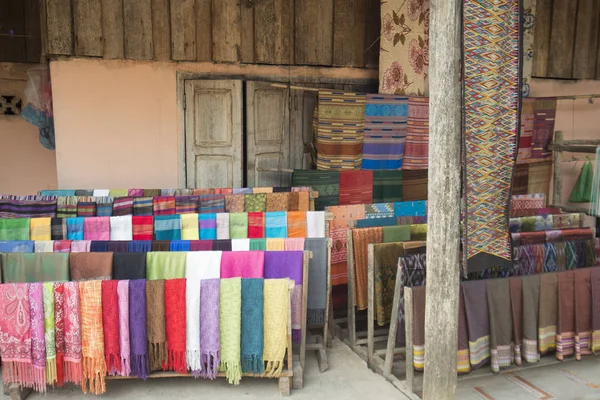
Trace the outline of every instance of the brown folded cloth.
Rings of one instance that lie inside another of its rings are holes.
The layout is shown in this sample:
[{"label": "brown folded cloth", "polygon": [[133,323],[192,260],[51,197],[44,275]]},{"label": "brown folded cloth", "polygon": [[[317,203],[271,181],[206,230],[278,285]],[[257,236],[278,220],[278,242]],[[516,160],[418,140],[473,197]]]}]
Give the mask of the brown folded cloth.
[{"label": "brown folded cloth", "polygon": [[153,240],[151,246],[151,248],[153,252],[162,251],[166,251],[166,252],[170,251],[170,241],[166,240]]},{"label": "brown folded cloth", "polygon": [[168,359],[165,318],[164,293],[164,280],[148,280],[146,283],[146,299],[147,321],[148,352],[150,363],[150,371],[162,370],[163,362],[166,366]]},{"label": "brown folded cloth", "polygon": [[512,335],[513,331],[510,292],[510,284],[508,279],[493,279],[485,281],[488,307],[490,330],[491,364],[491,368],[493,372],[499,372],[501,367],[507,367],[511,365],[514,358],[512,340]]},{"label": "brown folded cloth", "polygon": [[592,339],[592,351],[595,355],[600,349],[600,268],[591,268],[591,281],[592,303],[592,328],[593,332]]},{"label": "brown folded cloth", "polygon": [[355,304],[360,311],[368,308],[368,244],[375,243],[381,243],[383,239],[383,227],[369,227],[367,228],[360,228],[352,229],[354,262],[355,280]]},{"label": "brown folded cloth", "polygon": [[416,371],[423,371],[424,367],[425,333],[425,297],[426,293],[425,286],[412,287],[413,311],[413,364]]},{"label": "brown folded cloth", "polygon": [[390,322],[391,316],[395,284],[399,258],[404,254],[404,248],[402,243],[383,243],[374,245],[374,270],[375,306],[377,323],[382,326]]},{"label": "brown folded cloth", "polygon": [[575,348],[576,359],[580,360],[582,355],[588,355],[592,354],[591,350],[592,324],[592,303],[591,280],[591,268],[582,268],[574,271],[575,275]]},{"label": "brown folded cloth", "polygon": [[523,296],[522,281],[521,277],[514,277],[509,279],[512,319],[513,331],[514,353],[514,361],[516,365],[522,365],[522,360],[521,350],[522,342],[522,330],[523,308]]},{"label": "brown folded cloth", "polygon": [[468,333],[467,320],[465,306],[461,286],[459,293],[459,313],[458,336],[458,345],[457,368],[458,374],[465,374],[471,372],[471,367],[469,357],[469,350]]},{"label": "brown folded cloth", "polygon": [[575,271],[567,271],[557,274],[558,282],[558,313],[557,324],[556,347],[556,359],[562,360],[566,357],[574,354],[575,318]]},{"label": "brown folded cloth", "polygon": [[522,276],[522,327],[523,339],[522,337],[523,346],[522,353],[525,360],[529,363],[537,363],[540,358],[538,350],[538,328],[539,312],[540,290],[540,275]]},{"label": "brown folded cloth", "polygon": [[483,279],[479,281],[470,281],[462,282],[462,286],[466,312],[469,337],[469,353],[471,365],[473,369],[477,369],[489,362],[490,356],[490,349],[489,340],[490,330],[488,308],[487,304],[486,283]]},{"label": "brown folded cloth", "polygon": [[538,347],[540,355],[544,355],[556,349],[556,338],[558,310],[558,282],[557,273],[548,273],[540,275],[539,317],[538,332]]},{"label": "brown folded cloth", "polygon": [[75,253],[70,253],[69,258],[70,279],[73,281],[86,280],[90,280],[111,279],[112,275],[113,252],[99,252],[95,253],[89,252],[77,252]]}]

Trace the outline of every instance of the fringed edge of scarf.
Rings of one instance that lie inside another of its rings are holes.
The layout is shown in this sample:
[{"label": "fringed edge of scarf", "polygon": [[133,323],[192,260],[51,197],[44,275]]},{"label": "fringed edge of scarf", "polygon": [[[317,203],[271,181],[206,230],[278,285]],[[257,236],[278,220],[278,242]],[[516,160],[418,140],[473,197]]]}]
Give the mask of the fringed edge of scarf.
[{"label": "fringed edge of scarf", "polygon": [[148,354],[131,354],[131,375],[136,376],[142,380],[146,380],[150,373],[150,366],[149,361]]},{"label": "fringed edge of scarf", "polygon": [[131,373],[130,355],[128,354],[121,354],[121,368],[119,372],[120,376],[129,376]]},{"label": "fringed edge of scarf", "polygon": [[45,392],[46,387],[45,372],[44,368],[34,367],[30,362],[16,361],[2,361],[2,378],[4,386],[8,386],[12,383],[15,383],[23,387],[32,388],[36,391],[41,392]]},{"label": "fringed edge of scarf", "polygon": [[274,377],[279,377],[283,369],[284,364],[284,360],[280,360],[265,360],[266,363],[266,367],[264,371],[264,376],[271,378]]},{"label": "fringed edge of scarf", "polygon": [[192,350],[188,349],[186,352],[186,358],[187,366],[190,370],[194,378],[199,378],[201,374],[202,368],[201,358],[201,354],[199,349]]},{"label": "fringed edge of scarf", "polygon": [[262,354],[242,354],[241,360],[242,370],[243,373],[251,373],[254,375],[262,375],[264,372],[264,364]]},{"label": "fringed edge of scarf", "polygon": [[98,357],[83,357],[82,360],[83,371],[82,378],[82,391],[87,394],[88,390],[88,381],[89,383],[89,391],[92,393],[97,395],[102,394],[106,391],[106,385],[105,378],[107,373],[105,359],[103,355]]},{"label": "fringed edge of scarf", "polygon": [[56,355],[56,359],[57,381],[57,385],[58,387],[62,387],[64,383],[64,353],[62,352],[57,352]]},{"label": "fringed edge of scarf", "polygon": [[215,350],[217,351],[202,352],[200,357],[202,369],[202,377],[214,380],[217,376],[220,363],[220,354],[219,350]]},{"label": "fringed edge of scarf", "polygon": [[81,360],[77,360],[65,359],[63,364],[64,372],[64,382],[70,382],[76,385],[81,385],[82,379],[82,367]]},{"label": "fringed edge of scarf", "polygon": [[186,354],[185,350],[177,350],[167,349],[168,357],[167,370],[174,371],[180,373],[187,373]]},{"label": "fringed edge of scarf", "polygon": [[109,375],[114,375],[112,376],[119,374],[121,370],[121,358],[120,354],[111,353],[106,356],[106,364],[107,370]]},{"label": "fringed edge of scarf", "polygon": [[301,329],[293,329],[292,332],[292,340],[293,344],[300,344],[302,339],[302,333]]},{"label": "fringed edge of scarf", "polygon": [[166,366],[168,362],[168,350],[166,341],[161,343],[149,343],[148,350],[148,358],[151,366],[155,366],[160,365],[162,369],[166,370]]},{"label": "fringed edge of scarf", "polygon": [[226,378],[228,383],[235,385],[239,385],[241,380],[242,376],[241,364],[239,360],[235,361],[225,361],[221,360],[218,368],[225,372]]},{"label": "fringed edge of scarf", "polygon": [[51,357],[46,359],[46,383],[53,386],[57,381],[57,361],[55,356]]},{"label": "fringed edge of scarf", "polygon": [[324,308],[322,309],[308,309],[307,312],[307,324],[312,325],[319,325],[324,324],[325,320],[325,310]]}]

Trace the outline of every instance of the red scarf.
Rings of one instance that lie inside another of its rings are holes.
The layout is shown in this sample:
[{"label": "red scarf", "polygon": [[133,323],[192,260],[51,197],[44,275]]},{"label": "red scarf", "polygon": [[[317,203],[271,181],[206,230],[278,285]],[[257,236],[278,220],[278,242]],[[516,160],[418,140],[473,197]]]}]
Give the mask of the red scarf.
[{"label": "red scarf", "polygon": [[153,216],[132,216],[132,236],[133,240],[153,240]]},{"label": "red scarf", "polygon": [[63,375],[63,367],[65,350],[64,327],[65,322],[64,319],[64,283],[55,283],[54,292],[54,303],[55,325],[55,335],[56,357],[57,379],[57,384],[60,388],[64,383]]},{"label": "red scarf", "polygon": [[248,212],[248,238],[265,238],[264,230],[265,232],[264,224],[265,226],[265,214],[262,212]]},{"label": "red scarf", "polygon": [[163,362],[163,369],[168,370],[172,370],[181,373],[187,373],[186,354],[186,279],[172,279],[170,280],[165,280],[164,286],[166,331],[168,355],[168,361],[166,365]]},{"label": "red scarf", "polygon": [[109,375],[116,375],[121,369],[121,363],[119,337],[119,322],[118,299],[117,288],[118,284],[118,280],[102,280],[102,318],[104,337],[104,348],[107,371]]}]

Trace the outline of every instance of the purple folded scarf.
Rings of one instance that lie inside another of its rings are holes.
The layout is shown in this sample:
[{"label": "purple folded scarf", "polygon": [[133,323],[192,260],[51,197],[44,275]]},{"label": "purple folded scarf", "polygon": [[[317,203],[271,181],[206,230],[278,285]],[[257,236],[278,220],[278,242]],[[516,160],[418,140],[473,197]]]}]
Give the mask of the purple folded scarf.
[{"label": "purple folded scarf", "polygon": [[220,342],[219,311],[220,279],[207,279],[201,281],[200,300],[200,351],[202,370],[202,376],[205,378],[215,379],[217,375],[220,358]]},{"label": "purple folded scarf", "polygon": [[131,374],[145,380],[149,376],[150,368],[149,370],[148,348],[146,326],[146,289],[145,291],[146,280],[142,279],[129,281],[129,296],[130,300],[129,315],[130,339],[131,357],[130,356],[131,370]]}]

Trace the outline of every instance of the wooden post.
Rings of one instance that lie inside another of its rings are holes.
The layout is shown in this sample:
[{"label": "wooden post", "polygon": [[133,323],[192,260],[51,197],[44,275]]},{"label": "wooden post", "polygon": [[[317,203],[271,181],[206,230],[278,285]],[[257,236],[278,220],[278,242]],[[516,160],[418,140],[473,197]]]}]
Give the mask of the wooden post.
[{"label": "wooden post", "polygon": [[462,102],[461,61],[462,48],[461,35],[461,0],[431,0],[430,57],[429,77],[430,85],[430,125],[428,191],[427,274],[425,329],[425,358],[423,399],[428,400],[456,399],[457,371],[457,340],[458,330],[460,218],[461,158],[461,106]]},{"label": "wooden post", "polygon": [[[558,150],[553,150],[553,192],[552,205],[562,205],[562,174],[561,170],[562,166],[562,152]],[[557,131],[555,134],[555,139],[553,144],[562,145],[563,143],[563,135],[562,131]]]}]

